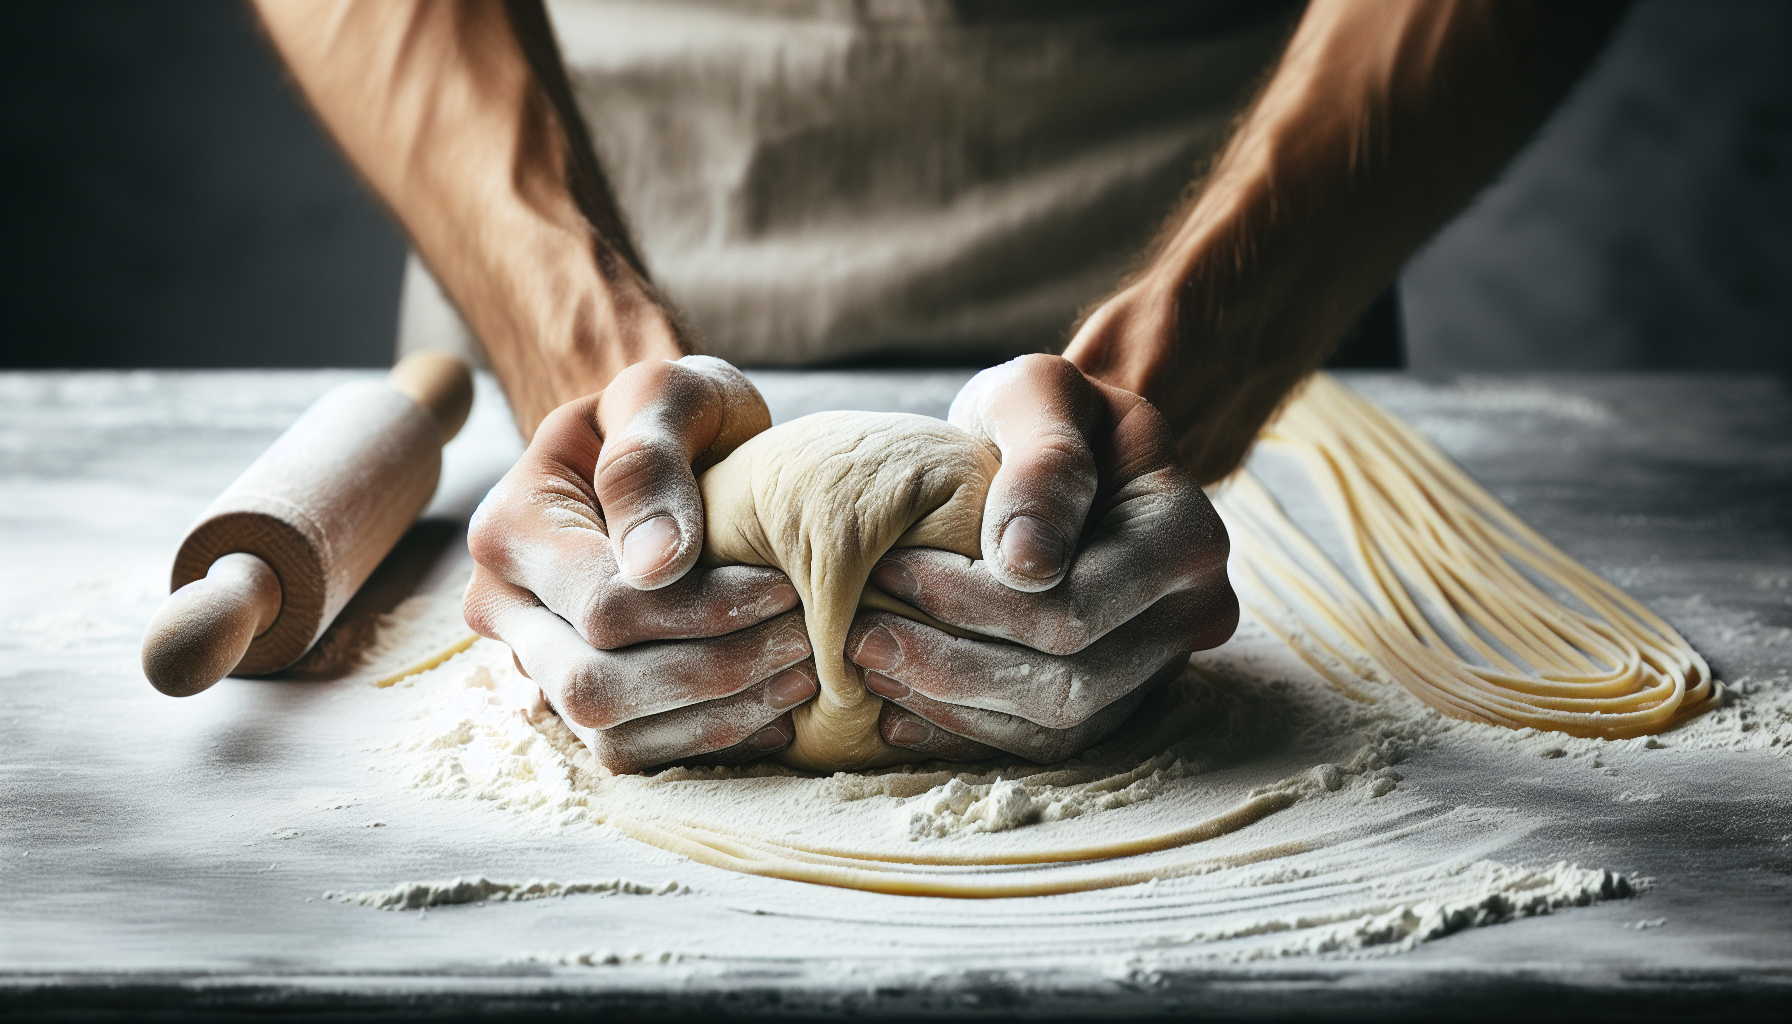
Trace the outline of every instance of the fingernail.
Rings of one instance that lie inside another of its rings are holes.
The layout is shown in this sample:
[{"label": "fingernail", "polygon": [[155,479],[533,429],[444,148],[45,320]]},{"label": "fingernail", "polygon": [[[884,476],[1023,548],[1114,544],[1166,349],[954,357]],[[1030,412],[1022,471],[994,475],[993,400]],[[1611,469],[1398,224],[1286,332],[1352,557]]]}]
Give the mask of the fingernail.
[{"label": "fingernail", "polygon": [[768,646],[774,652],[782,656],[804,657],[810,653],[808,637],[802,629],[792,627],[782,629],[777,633]]},{"label": "fingernail", "polygon": [[915,721],[906,719],[899,722],[892,727],[888,739],[892,744],[917,744],[927,739],[929,730],[921,724]]},{"label": "fingernail", "polygon": [[799,671],[789,670],[778,675],[767,684],[765,692],[765,703],[770,707],[777,710],[783,710],[801,703],[814,695],[816,691],[816,685],[809,677]]},{"label": "fingernail", "polygon": [[1034,580],[1046,580],[1055,577],[1064,567],[1069,547],[1062,534],[1052,525],[1034,516],[1023,514],[1010,519],[999,541],[1000,552],[1004,562],[1011,571]]},{"label": "fingernail", "polygon": [[645,577],[664,566],[678,554],[680,535],[676,522],[669,516],[660,515],[651,518],[637,525],[623,538],[622,549],[623,569],[626,575],[637,578]]},{"label": "fingernail", "polygon": [[776,614],[796,606],[800,600],[800,596],[794,587],[788,584],[781,584],[768,591],[762,600],[759,613],[766,616]]},{"label": "fingernail", "polygon": [[513,662],[518,673],[526,679],[531,678],[528,673],[524,668],[518,656],[513,651]]},{"label": "fingernail", "polygon": [[871,579],[875,585],[886,593],[901,600],[911,601],[919,594],[919,587],[910,570],[901,562],[885,559],[874,568]]},{"label": "fingernail", "polygon": [[907,685],[887,676],[874,672],[868,672],[865,676],[865,685],[867,689],[883,697],[894,699],[900,699],[909,695],[911,691]]},{"label": "fingernail", "polygon": [[886,671],[897,667],[901,662],[902,658],[900,649],[893,635],[885,627],[877,626],[867,633],[861,640],[853,658],[856,663],[866,668]]},{"label": "fingernail", "polygon": [[746,740],[746,746],[750,749],[756,751],[767,751],[783,746],[786,742],[786,737],[780,728],[776,724],[759,730]]}]

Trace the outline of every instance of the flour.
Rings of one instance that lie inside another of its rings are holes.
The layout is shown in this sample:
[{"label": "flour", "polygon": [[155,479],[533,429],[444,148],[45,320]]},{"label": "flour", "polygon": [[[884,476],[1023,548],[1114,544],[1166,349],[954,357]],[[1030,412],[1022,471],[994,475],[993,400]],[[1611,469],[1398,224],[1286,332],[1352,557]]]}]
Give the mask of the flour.
[{"label": "flour", "polygon": [[651,885],[619,878],[597,881],[566,883],[538,880],[516,883],[496,882],[482,876],[437,882],[405,882],[389,890],[356,893],[331,891],[323,894],[325,899],[389,910],[422,910],[430,907],[491,902],[524,901],[584,894],[620,895],[669,895],[681,891],[675,880]]},{"label": "flour", "polygon": [[[1659,735],[1608,741],[1447,719],[1368,666],[1327,663],[1331,684],[1299,656],[1315,652],[1299,621],[1246,622],[1228,645],[1192,658],[1192,670],[1153,696],[1123,731],[1065,764],[1042,766],[1007,759],[972,765],[921,764],[819,776],[768,763],[732,768],[671,768],[649,775],[608,774],[519,671],[506,646],[484,639],[421,671],[394,668],[455,631],[458,601],[447,590],[403,605],[384,621],[367,676],[394,685],[380,697],[407,724],[377,752],[378,765],[428,797],[477,803],[501,814],[506,826],[566,844],[628,836],[702,835],[892,867],[920,880],[1038,879],[1058,896],[973,902],[895,899],[868,910],[850,891],[806,886],[793,905],[803,917],[851,921],[870,913],[895,936],[912,917],[920,927],[987,928],[993,906],[1009,926],[1028,929],[1042,948],[1095,952],[1146,906],[1187,926],[1174,934],[1168,958],[1244,960],[1294,955],[1373,955],[1399,951],[1456,931],[1635,895],[1645,882],[1600,867],[1509,852],[1553,822],[1498,803],[1521,800],[1515,790],[1442,798],[1409,763],[1420,757],[1465,758],[1509,774],[1486,785],[1568,785],[1618,814],[1653,813],[1690,791],[1651,766],[1702,750],[1792,752],[1792,686],[1786,678],[1737,681],[1721,707]],[[612,950],[530,953],[535,962],[582,967],[633,961]],[[1107,845],[1136,850],[1106,862],[1052,860],[1055,852]],[[1151,839],[1230,816],[1230,823],[1165,847]],[[399,903],[439,889],[418,883],[372,897]],[[770,903],[752,913],[786,913]]]},{"label": "flour", "polygon": [[[505,646],[483,639],[435,668],[403,679],[383,692],[407,724],[375,756],[423,795],[492,807],[516,828],[567,841],[629,815],[688,821],[816,847],[873,850],[895,857],[997,853],[1156,833],[1268,792],[1289,795],[1291,805],[1247,828],[1181,849],[1133,858],[1151,876],[1140,884],[1066,896],[1006,901],[1031,929],[1058,929],[1076,949],[1100,950],[1108,927],[1145,904],[1179,907],[1192,925],[1176,935],[1175,957],[1240,960],[1297,955],[1381,956],[1457,931],[1631,895],[1642,883],[1596,867],[1509,864],[1489,855],[1542,824],[1503,808],[1449,806],[1410,792],[1404,761],[1444,743],[1496,744],[1528,757],[1533,746],[1559,747],[1570,764],[1600,750],[1653,750],[1640,741],[1604,742],[1516,732],[1446,719],[1394,687],[1369,683],[1375,702],[1354,701],[1325,686],[1270,633],[1248,622],[1233,643],[1195,659],[1200,672],[1183,677],[1180,708],[1198,710],[1199,725],[1181,739],[1141,753],[1119,736],[1066,765],[921,765],[818,777],[767,763],[735,768],[671,768],[646,777],[609,775],[518,672]],[[332,895],[366,906],[434,906],[586,891],[540,883],[513,886],[476,879],[410,883],[382,892]],[[435,621],[450,598],[438,595],[398,609],[384,624],[386,657],[414,656],[407,630]],[[576,967],[634,962],[635,954],[599,949],[527,954],[532,962]],[[852,914],[844,891],[805,886],[800,904],[805,915]],[[926,900],[929,926],[951,921],[972,904]],[[909,902],[891,903],[889,927],[901,928]],[[370,681],[388,667],[376,660],[367,670]]]},{"label": "flour", "polygon": [[404,601],[390,612],[378,617],[378,627],[373,640],[360,656],[365,663],[384,667],[374,681],[376,686],[384,687],[434,667],[447,658],[471,645],[477,638],[467,627],[459,598],[472,574],[469,568],[456,574],[424,594]]},{"label": "flour", "polygon": [[1633,895],[1639,886],[1618,874],[1560,862],[1544,868],[1523,868],[1482,860],[1411,872],[1393,872],[1362,887],[1361,891],[1334,896],[1325,906],[1276,915],[1232,917],[1178,936],[1184,942],[1230,946],[1228,960],[1250,960],[1284,956],[1333,954],[1382,955],[1407,951],[1419,944],[1474,927],[1493,925]]}]

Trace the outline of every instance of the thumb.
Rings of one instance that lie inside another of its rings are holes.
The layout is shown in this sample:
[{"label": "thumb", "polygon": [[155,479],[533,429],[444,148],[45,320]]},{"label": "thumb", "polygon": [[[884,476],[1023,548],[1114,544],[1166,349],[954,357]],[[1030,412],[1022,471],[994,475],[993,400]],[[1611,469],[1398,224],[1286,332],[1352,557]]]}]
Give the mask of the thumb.
[{"label": "thumb", "polygon": [[698,560],[705,534],[705,512],[693,464],[708,466],[771,423],[763,399],[740,372],[718,360],[689,356],[684,360],[642,362],[620,373],[602,395],[597,412],[598,429],[604,440],[592,481],[623,582],[639,590],[656,590],[680,580]]},{"label": "thumb", "polygon": [[1010,589],[1031,593],[1052,589],[1067,573],[1099,483],[1097,464],[1088,439],[1107,407],[1096,389],[1072,364],[1056,356],[1039,355],[1022,357],[979,374],[961,391],[951,410],[950,421],[997,448],[1002,461],[986,499],[981,536],[982,555],[992,574]]}]

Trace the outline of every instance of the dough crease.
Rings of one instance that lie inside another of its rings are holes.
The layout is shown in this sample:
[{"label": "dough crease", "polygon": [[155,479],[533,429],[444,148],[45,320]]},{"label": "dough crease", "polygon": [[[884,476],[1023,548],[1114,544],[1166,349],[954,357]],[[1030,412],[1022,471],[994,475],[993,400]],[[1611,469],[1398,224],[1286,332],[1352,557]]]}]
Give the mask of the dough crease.
[{"label": "dough crease", "polygon": [[[934,547],[978,559],[983,504],[999,462],[994,452],[966,432],[935,418],[899,413],[830,412],[805,416],[758,434],[704,474],[700,482],[707,518],[703,565],[766,565],[785,572],[800,595],[821,688],[817,698],[793,711],[797,739],[778,757],[788,765],[814,771],[849,771],[924,760],[925,756],[885,744],[877,731],[883,700],[865,689],[861,670],[845,658],[844,646],[855,615],[867,591],[869,574],[886,551],[898,547]],[[880,592],[872,599],[877,607],[922,617]]]}]

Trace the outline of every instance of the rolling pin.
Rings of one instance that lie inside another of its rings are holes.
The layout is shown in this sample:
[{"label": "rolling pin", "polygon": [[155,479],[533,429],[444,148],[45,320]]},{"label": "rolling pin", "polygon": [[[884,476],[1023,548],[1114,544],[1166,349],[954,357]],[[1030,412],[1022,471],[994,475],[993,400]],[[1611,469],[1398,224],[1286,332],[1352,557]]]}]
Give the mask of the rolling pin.
[{"label": "rolling pin", "polygon": [[141,653],[145,676],[161,692],[176,697],[202,692],[228,674],[253,675],[275,672],[294,663],[314,644],[431,498],[440,472],[442,446],[460,430],[470,410],[473,394],[471,374],[459,359],[424,350],[402,359],[384,382],[352,382],[328,391],[204,512],[182,541],[172,569],[171,594],[149,623]]}]

